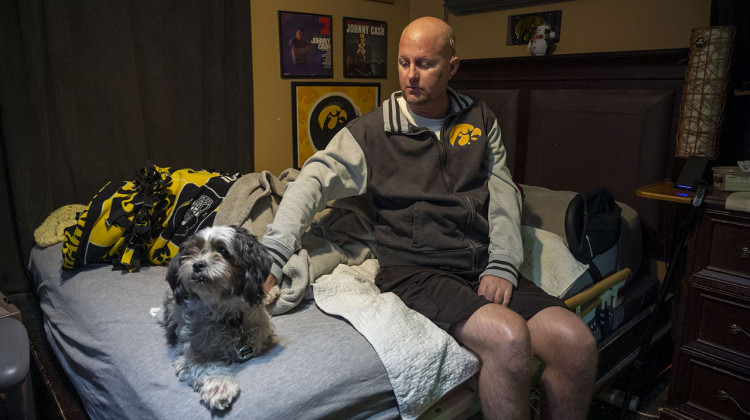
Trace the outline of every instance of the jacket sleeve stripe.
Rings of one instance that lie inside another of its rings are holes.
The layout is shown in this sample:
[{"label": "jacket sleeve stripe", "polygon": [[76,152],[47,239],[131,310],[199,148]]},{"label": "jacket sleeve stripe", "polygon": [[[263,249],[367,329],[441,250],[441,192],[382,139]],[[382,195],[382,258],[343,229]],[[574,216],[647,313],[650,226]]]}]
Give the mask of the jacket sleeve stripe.
[{"label": "jacket sleeve stripe", "polygon": [[514,275],[516,278],[518,275],[518,271],[511,263],[502,261],[494,261],[487,264],[487,269],[493,269],[502,271]]},{"label": "jacket sleeve stripe", "polygon": [[283,267],[286,264],[287,260],[285,256],[282,253],[275,249],[270,247],[266,247],[269,252],[276,263]]}]

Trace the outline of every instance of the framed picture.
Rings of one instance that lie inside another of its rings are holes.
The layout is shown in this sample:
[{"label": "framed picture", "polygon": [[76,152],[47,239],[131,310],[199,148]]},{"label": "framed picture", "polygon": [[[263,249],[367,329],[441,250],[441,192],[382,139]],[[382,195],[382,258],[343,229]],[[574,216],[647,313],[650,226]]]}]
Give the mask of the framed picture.
[{"label": "framed picture", "polygon": [[331,31],[333,18],[329,15],[323,15],[283,11],[278,11],[281,67],[281,78],[333,77],[332,46],[332,38]]},{"label": "framed picture", "polygon": [[317,151],[325,148],[336,133],[342,129],[349,121],[376,108],[380,102],[380,85],[376,83],[299,82],[292,82],[293,133],[294,167],[299,168]]},{"label": "framed picture", "polygon": [[344,76],[348,78],[387,78],[387,23],[383,21],[344,17],[343,21],[344,43]]},{"label": "framed picture", "polygon": [[550,26],[550,30],[555,32],[555,37],[550,40],[554,43],[558,43],[560,39],[562,12],[560,9],[555,11],[551,11],[518,15],[512,15],[508,17],[508,31],[506,41],[506,45],[526,45],[534,35],[537,27],[545,24]]}]

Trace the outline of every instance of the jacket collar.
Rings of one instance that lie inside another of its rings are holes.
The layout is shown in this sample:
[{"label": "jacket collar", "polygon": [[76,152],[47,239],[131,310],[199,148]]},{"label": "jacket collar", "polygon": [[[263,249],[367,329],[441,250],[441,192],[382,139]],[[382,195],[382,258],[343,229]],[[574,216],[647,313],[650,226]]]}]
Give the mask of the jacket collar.
[{"label": "jacket collar", "polygon": [[[405,100],[401,91],[396,91],[384,102],[383,106],[384,130],[388,133],[396,133],[405,134],[417,131],[415,124],[411,115],[403,112],[403,108],[407,106]],[[448,96],[451,103],[451,113],[456,113],[464,110],[470,107],[475,101],[468,96],[459,93],[449,87],[448,90]]]}]

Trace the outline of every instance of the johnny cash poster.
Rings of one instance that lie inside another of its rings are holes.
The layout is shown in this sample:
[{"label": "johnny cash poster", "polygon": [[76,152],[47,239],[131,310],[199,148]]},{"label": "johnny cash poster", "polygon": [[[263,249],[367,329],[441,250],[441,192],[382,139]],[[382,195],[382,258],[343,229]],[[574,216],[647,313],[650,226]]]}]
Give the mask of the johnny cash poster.
[{"label": "johnny cash poster", "polygon": [[350,78],[387,78],[387,63],[387,26],[387,22],[355,18],[343,17],[344,45],[344,76]]},{"label": "johnny cash poster", "polygon": [[328,77],[333,77],[332,42],[332,16],[324,15],[282,11],[278,11],[279,25],[281,68],[281,78]]}]

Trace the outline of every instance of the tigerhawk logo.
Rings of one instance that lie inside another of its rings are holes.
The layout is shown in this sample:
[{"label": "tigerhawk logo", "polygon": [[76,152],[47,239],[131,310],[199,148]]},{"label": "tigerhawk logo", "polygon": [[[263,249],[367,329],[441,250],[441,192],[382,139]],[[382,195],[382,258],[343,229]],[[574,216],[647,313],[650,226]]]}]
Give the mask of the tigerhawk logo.
[{"label": "tigerhawk logo", "polygon": [[318,102],[311,113],[309,119],[309,132],[314,146],[316,150],[324,150],[331,140],[348,122],[357,117],[360,113],[351,100],[343,95],[334,94],[323,99]]},{"label": "tigerhawk logo", "polygon": [[450,133],[449,139],[451,146],[456,145],[456,143],[460,146],[464,146],[468,144],[472,141],[476,140],[480,137],[482,133],[481,129],[477,128],[472,125],[468,124],[459,124],[454,126]]}]

